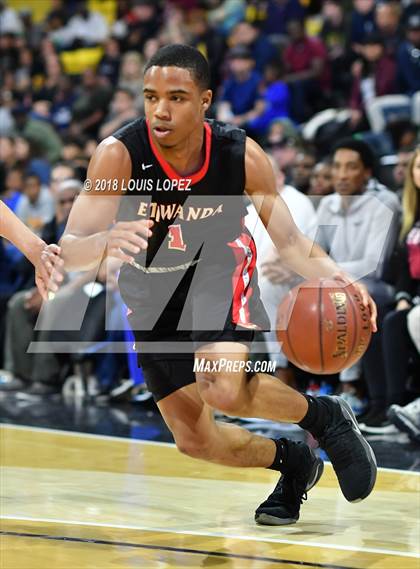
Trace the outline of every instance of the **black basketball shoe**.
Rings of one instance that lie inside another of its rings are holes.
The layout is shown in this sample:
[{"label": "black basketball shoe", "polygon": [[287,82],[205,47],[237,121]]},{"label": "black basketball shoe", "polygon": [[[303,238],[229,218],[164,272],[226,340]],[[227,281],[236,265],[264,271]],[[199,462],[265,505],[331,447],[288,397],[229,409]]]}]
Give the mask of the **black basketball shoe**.
[{"label": "black basketball shoe", "polygon": [[340,487],[346,499],[350,502],[355,502],[365,499],[372,491],[376,481],[377,469],[376,459],[372,449],[362,435],[352,410],[348,403],[339,397],[331,396],[323,396],[316,398],[327,403],[329,410],[330,419],[322,435],[317,437],[321,448],[327,453],[338,479]]},{"label": "black basketball shoe", "polygon": [[282,475],[274,490],[270,495],[257,509],[255,513],[255,520],[258,524],[265,525],[286,525],[295,523],[299,518],[300,507],[303,501],[307,499],[307,492],[318,482],[322,475],[324,466],[322,460],[304,443],[298,443],[288,440],[286,441],[290,448],[292,444],[294,452],[299,452],[299,470]]}]

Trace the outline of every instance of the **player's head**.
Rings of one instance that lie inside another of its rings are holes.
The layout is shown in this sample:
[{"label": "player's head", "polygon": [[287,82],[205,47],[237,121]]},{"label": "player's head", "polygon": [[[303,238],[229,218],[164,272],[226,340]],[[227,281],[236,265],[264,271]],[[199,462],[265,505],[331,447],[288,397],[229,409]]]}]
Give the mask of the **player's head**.
[{"label": "player's head", "polygon": [[210,80],[210,74],[208,62],[198,50],[190,46],[179,44],[172,44],[159,49],[150,59],[145,66],[144,83],[145,114],[153,134],[159,145],[166,147],[174,147],[184,141],[202,125],[205,113],[210,106],[212,94],[209,88]]},{"label": "player's head", "polygon": [[333,154],[332,173],[334,190],[341,195],[355,195],[363,192],[370,177],[372,176],[375,164],[375,156],[369,145],[363,141],[350,138],[341,141],[336,144]]}]

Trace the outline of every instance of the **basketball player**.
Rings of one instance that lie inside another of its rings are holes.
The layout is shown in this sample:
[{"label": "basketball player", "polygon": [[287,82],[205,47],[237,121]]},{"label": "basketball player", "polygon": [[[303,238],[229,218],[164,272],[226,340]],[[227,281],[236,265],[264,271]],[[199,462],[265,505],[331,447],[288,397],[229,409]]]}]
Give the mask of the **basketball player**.
[{"label": "basketball player", "polygon": [[35,267],[35,278],[36,284],[41,295],[45,301],[48,297],[48,292],[54,292],[58,290],[58,283],[64,278],[58,269],[63,265],[63,260],[59,257],[61,249],[57,245],[53,244],[47,246],[44,241],[34,234],[7,206],[4,202],[0,200],[0,238],[3,237],[10,241],[22,252]]},{"label": "basketball player", "polygon": [[[102,142],[90,162],[87,180],[89,192],[82,193],[73,207],[61,244],[66,268],[70,270],[98,267],[107,247],[108,254],[123,261],[119,279],[120,291],[131,313],[129,318],[135,334],[139,357],[149,387],[181,453],[219,464],[240,467],[265,467],[282,473],[274,492],[255,512],[257,523],[282,525],[296,522],[305,493],[321,478],[323,463],[306,444],[283,439],[273,440],[254,435],[238,426],[214,421],[213,409],[230,415],[296,423],[313,434],[330,458],[343,493],[349,502],[364,499],[372,492],[376,476],[376,462],[371,449],[362,436],[350,408],[338,398],[303,396],[267,374],[218,369],[223,357],[245,363],[257,324],[264,328],[268,316],[263,312],[253,271],[255,250],[251,236],[243,230],[242,218],[247,212],[241,196],[245,193],[256,203],[257,211],[286,265],[306,278],[329,277],[340,273],[337,264],[298,231],[282,199],[278,196],[271,164],[262,149],[239,129],[203,118],[211,103],[208,62],[196,49],[183,45],[169,45],[159,50],[145,66],[144,80],[145,118],[136,120]],[[156,341],[169,346],[171,341],[180,341],[179,353],[147,353],[146,346]],[[359,287],[375,328],[376,308],[363,287]],[[168,289],[174,291],[157,320],[152,313]],[[102,181],[117,185],[120,193],[100,191]],[[194,356],[210,364],[194,374]],[[186,340],[192,340],[196,353],[182,352]],[[201,326],[224,317],[223,327]],[[172,182],[176,191],[158,191]],[[138,189],[121,195],[129,185]],[[191,329],[180,326],[181,322],[191,323]]]}]

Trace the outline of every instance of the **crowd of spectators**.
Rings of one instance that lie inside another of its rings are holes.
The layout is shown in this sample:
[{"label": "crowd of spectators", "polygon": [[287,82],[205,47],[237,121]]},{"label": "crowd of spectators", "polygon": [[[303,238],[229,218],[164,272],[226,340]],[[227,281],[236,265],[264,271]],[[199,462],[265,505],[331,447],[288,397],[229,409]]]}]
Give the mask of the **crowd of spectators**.
[{"label": "crowd of spectators", "polygon": [[[214,101],[208,116],[243,127],[271,155],[279,189],[302,230],[317,239],[344,268],[365,280],[379,307],[379,330],[361,363],[342,373],[338,385],[358,414],[370,409],[363,419],[368,428],[384,428],[389,405],[405,405],[419,389],[414,373],[418,348],[415,321],[409,314],[418,301],[420,273],[419,264],[420,158],[417,150],[420,107],[420,0],[365,0],[51,0],[49,11],[40,15],[31,2],[25,10],[14,9],[13,2],[0,1],[0,197],[33,230],[49,242],[57,242],[63,232],[68,213],[98,142],[143,113],[143,64],[162,46],[169,43],[187,43],[198,48],[209,60]],[[61,363],[50,354],[24,354],[24,347],[39,333],[32,330],[41,306],[30,270],[16,249],[0,239],[0,390],[18,391],[36,397],[61,390]],[[272,311],[286,289],[296,283],[296,276],[279,269],[278,258],[260,236],[262,287]],[[278,376],[301,388],[338,389],[332,378],[309,377],[278,358]],[[379,97],[401,95],[404,100],[383,114],[380,128],[371,107]],[[108,390],[131,371],[121,358],[114,378],[99,378],[102,388]],[[82,291],[89,279],[80,275],[68,275],[68,291]],[[334,225],[338,227],[337,233],[319,230]]]}]

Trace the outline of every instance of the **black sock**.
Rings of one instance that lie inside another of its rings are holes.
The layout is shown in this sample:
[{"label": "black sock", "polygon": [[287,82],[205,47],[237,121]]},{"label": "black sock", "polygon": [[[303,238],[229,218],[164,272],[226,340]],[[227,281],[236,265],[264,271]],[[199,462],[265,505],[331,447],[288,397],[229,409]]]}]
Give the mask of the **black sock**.
[{"label": "black sock", "polygon": [[330,420],[330,413],[328,403],[321,398],[316,398],[310,395],[302,394],[308,400],[308,410],[305,417],[297,424],[302,428],[310,432],[316,438],[320,437],[324,432],[326,426]]},{"label": "black sock", "polygon": [[286,474],[298,471],[301,463],[302,456],[302,452],[297,443],[284,438],[272,439],[276,445],[276,454],[273,462],[271,466],[267,467],[269,469],[281,472],[282,474]]}]

